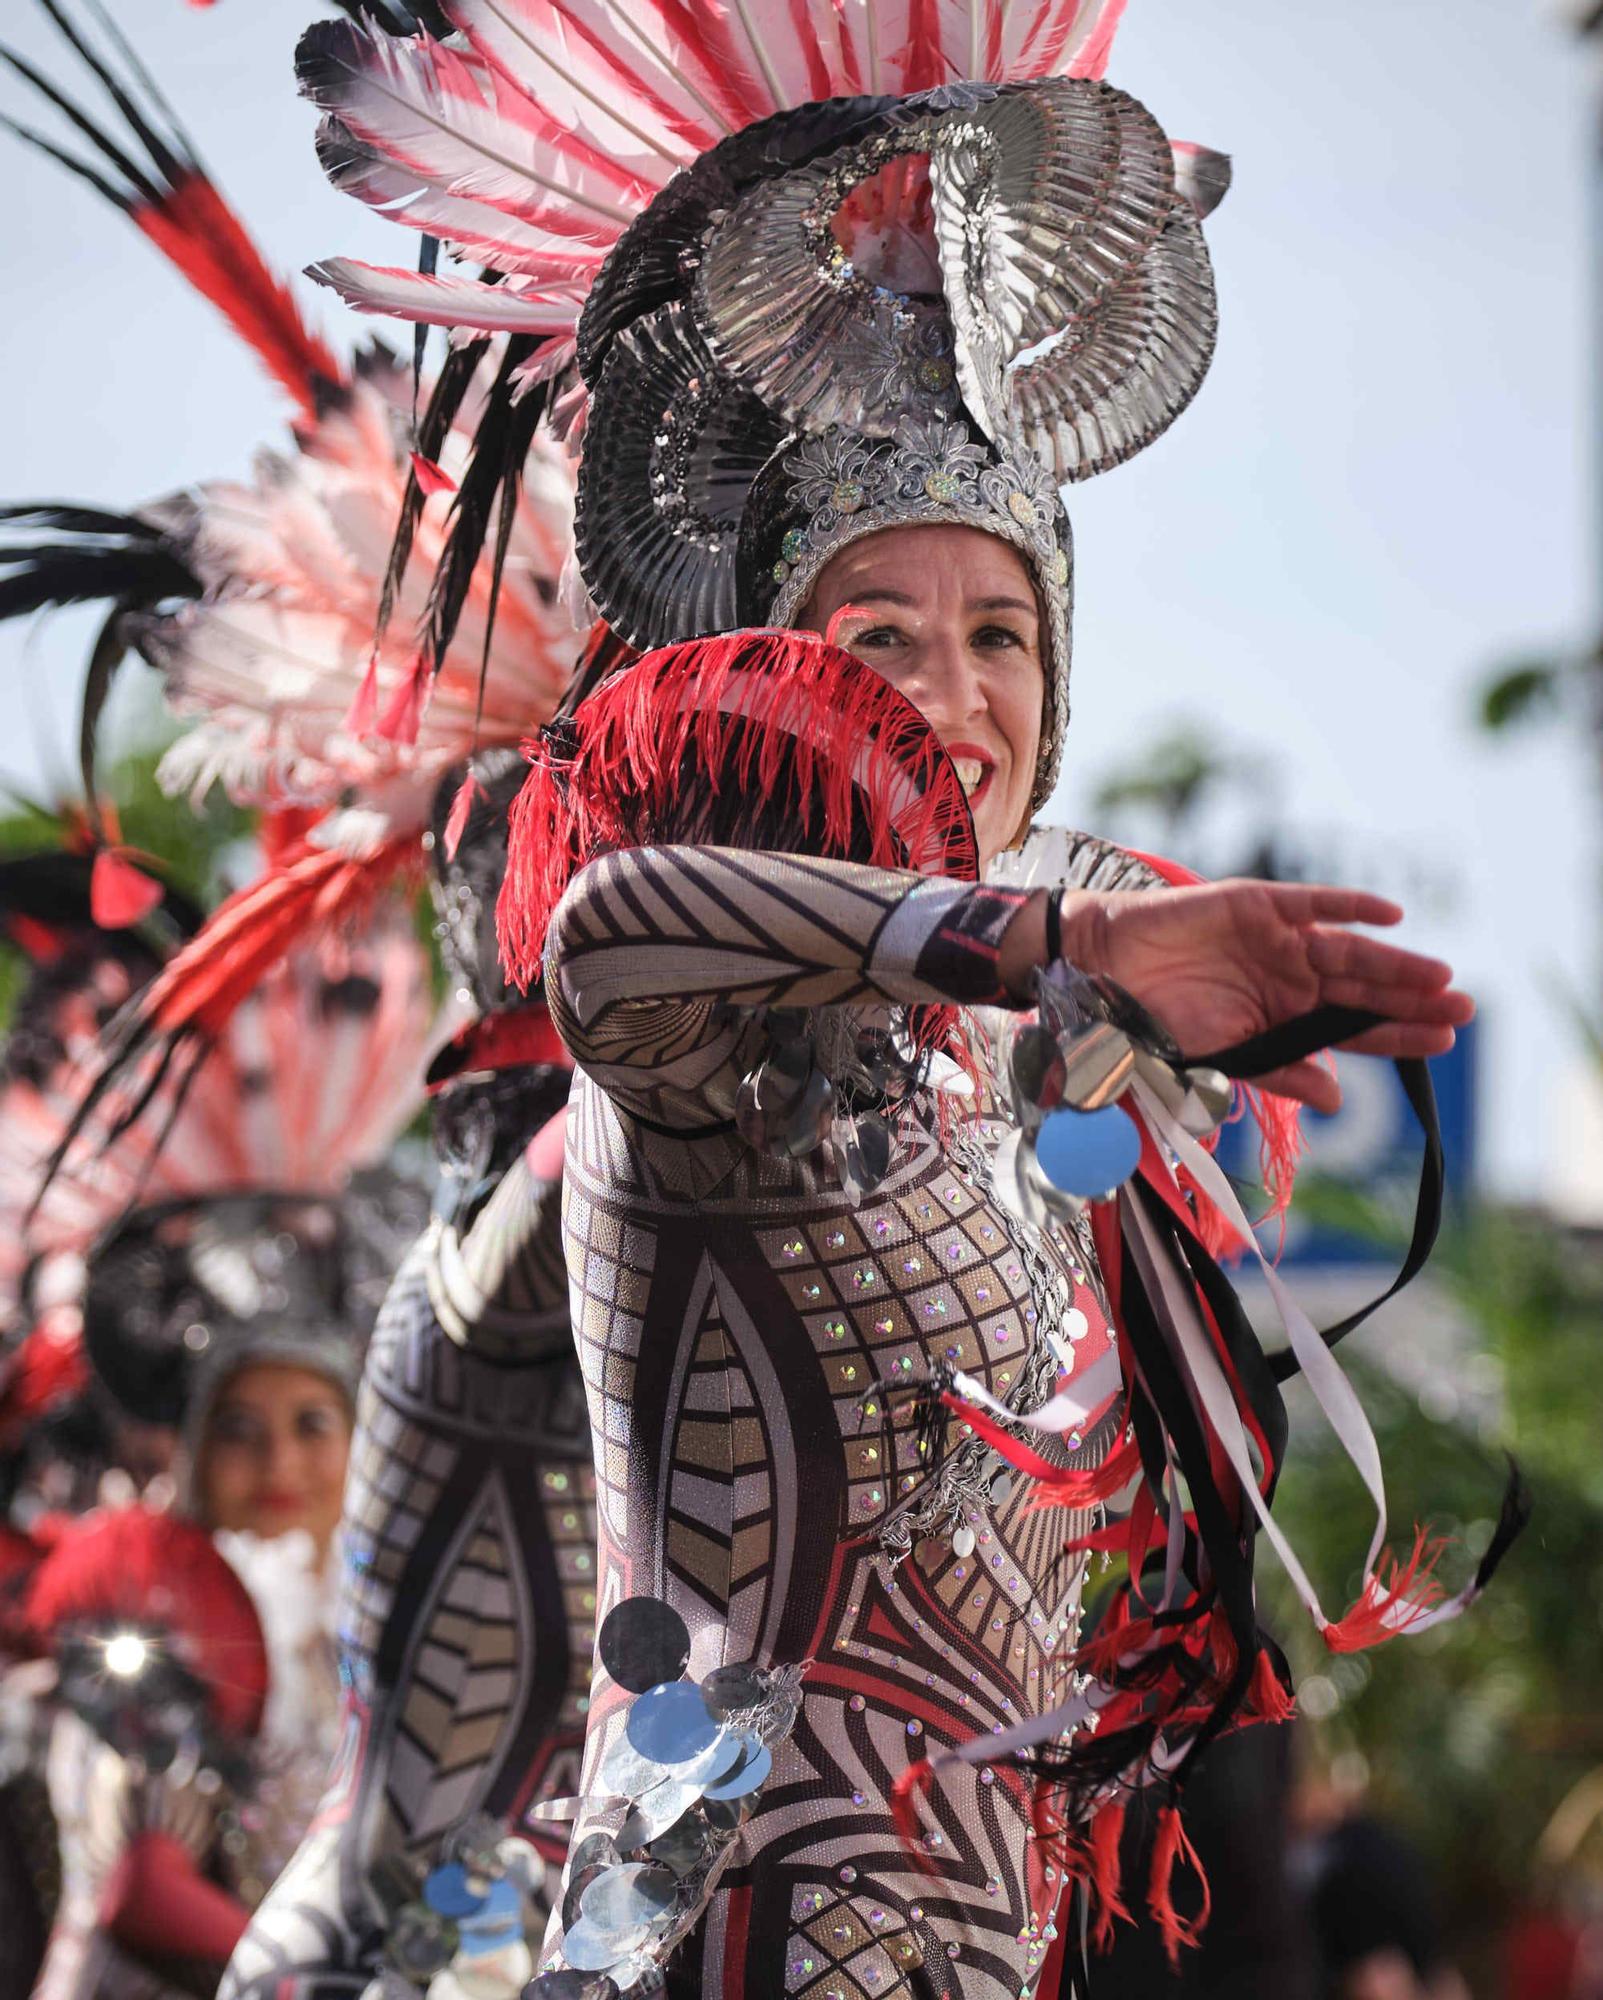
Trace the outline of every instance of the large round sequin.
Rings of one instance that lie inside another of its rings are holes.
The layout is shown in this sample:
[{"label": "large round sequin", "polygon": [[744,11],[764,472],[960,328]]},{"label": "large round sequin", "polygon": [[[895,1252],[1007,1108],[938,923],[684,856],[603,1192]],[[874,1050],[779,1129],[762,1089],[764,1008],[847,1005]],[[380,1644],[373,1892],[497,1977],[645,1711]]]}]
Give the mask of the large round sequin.
[{"label": "large round sequin", "polygon": [[1115,1106],[1092,1112],[1060,1111],[1047,1116],[1036,1138],[1038,1163],[1049,1181],[1062,1192],[1089,1199],[1104,1196],[1123,1183],[1134,1172],[1140,1156],[1140,1137],[1135,1123]]},{"label": "large round sequin", "polygon": [[656,1686],[641,1694],[629,1708],[625,1724],[625,1736],[640,1756],[665,1766],[684,1765],[708,1751],[720,1736],[722,1724],[710,1714],[698,1686],[678,1681]]},{"label": "large round sequin", "polygon": [[675,1681],[682,1675],[690,1657],[690,1636],[683,1620],[667,1603],[653,1597],[636,1595],[617,1604],[603,1622],[598,1632],[597,1646],[601,1664],[613,1681],[630,1693],[640,1695],[662,1683]]}]

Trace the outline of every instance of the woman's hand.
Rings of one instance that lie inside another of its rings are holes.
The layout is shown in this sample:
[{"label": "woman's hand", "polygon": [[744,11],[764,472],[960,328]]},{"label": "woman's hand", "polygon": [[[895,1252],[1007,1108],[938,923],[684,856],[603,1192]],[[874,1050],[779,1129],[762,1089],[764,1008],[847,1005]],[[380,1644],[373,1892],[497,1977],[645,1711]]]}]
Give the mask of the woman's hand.
[{"label": "woman's hand", "polygon": [[[1166,1027],[1189,1056],[1223,1049],[1323,1004],[1367,1009],[1387,1019],[1348,1045],[1357,1052],[1391,1057],[1440,1055],[1452,1047],[1455,1028],[1473,1018],[1474,1002],[1452,986],[1449,965],[1354,932],[1351,924],[1394,925],[1403,917],[1397,904],[1363,892],[1309,885],[1237,880],[1186,888],[1118,893],[1068,891],[1062,895],[1063,957],[1081,970],[1103,974],[1124,987]],[[1340,1106],[1341,1090],[1327,1067],[1312,1058],[1254,1080],[1262,1086],[1327,1112]]]}]

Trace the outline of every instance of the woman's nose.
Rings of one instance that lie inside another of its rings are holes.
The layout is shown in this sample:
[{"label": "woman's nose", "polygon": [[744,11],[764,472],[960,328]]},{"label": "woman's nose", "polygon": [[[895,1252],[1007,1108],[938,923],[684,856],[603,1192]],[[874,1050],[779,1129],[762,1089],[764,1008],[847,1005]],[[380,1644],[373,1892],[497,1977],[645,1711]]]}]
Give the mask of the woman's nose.
[{"label": "woman's nose", "polygon": [[918,650],[912,674],[903,682],[903,689],[935,729],[948,729],[973,720],[986,708],[982,681],[961,640],[954,635],[932,634]]},{"label": "woman's nose", "polygon": [[300,1448],[292,1433],[274,1431],[264,1441],[262,1456],[263,1471],[270,1478],[280,1477],[299,1468]]}]

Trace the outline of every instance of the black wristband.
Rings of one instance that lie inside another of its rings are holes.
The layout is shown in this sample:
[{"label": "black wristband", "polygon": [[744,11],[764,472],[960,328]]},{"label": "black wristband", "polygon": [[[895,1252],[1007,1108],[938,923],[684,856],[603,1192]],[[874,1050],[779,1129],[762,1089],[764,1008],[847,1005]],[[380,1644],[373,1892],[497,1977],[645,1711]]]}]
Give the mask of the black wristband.
[{"label": "black wristband", "polygon": [[1062,918],[1060,893],[1049,889],[1045,913],[1046,964],[1051,965],[1062,958]]}]

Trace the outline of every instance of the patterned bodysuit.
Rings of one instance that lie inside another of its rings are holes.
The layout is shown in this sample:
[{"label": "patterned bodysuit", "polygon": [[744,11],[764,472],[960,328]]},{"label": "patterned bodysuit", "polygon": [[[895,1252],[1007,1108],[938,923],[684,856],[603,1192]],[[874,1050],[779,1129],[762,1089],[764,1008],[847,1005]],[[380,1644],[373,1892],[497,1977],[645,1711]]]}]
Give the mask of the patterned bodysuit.
[{"label": "patterned bodysuit", "polygon": [[[947,1118],[927,1089],[905,1111],[888,1177],[855,1207],[821,1153],[800,1160],[754,1152],[732,1128],[737,1088],[770,1047],[761,1008],[845,1009],[866,1024],[907,1003],[995,999],[994,948],[1019,899],[998,891],[836,862],[682,847],[624,851],[593,862],[568,889],[549,941],[545,990],[580,1070],[570,1107],[564,1214],[574,1322],[595,1437],[601,1616],[630,1596],[666,1599],[691,1632],[690,1678],[736,1663],[803,1668],[800,1714],[694,1930],[667,1960],[667,1992],[690,2000],[887,2000],[1002,2000],[1037,1990],[1061,1884],[1035,1852],[1024,1780],[965,1768],[944,1775],[931,1797],[922,1870],[898,1839],[885,1801],[909,1761],[1048,1710],[1067,1695],[1084,1565],[1062,1552],[1072,1521],[1028,1510],[997,1459],[955,1428],[939,1473],[873,1386],[918,1381],[932,1361],[951,1360],[1021,1409],[1042,1401],[1056,1372],[1048,1327],[1077,1367],[1088,1369],[1109,1341],[1088,1241],[1023,1225],[990,1194],[990,1159],[1004,1131],[988,1089]],[[598,1670],[584,1767],[592,1802],[574,1836],[616,1828],[622,1808],[598,1795],[597,1768],[618,1735],[628,1696]],[[1130,858],[1099,843],[1057,836],[1057,878],[1105,888],[1144,886]],[[1094,1463],[1108,1439],[1092,1434],[1068,1463]]]},{"label": "patterned bodysuit", "polygon": [[[297,2000],[361,1993],[373,1976],[386,1924],[382,1875],[399,1857],[427,1867],[448,1829],[476,1810],[511,1819],[544,1798],[573,1792],[584,1729],[595,1607],[592,1481],[586,1408],[574,1361],[560,1267],[558,1181],[539,1178],[520,1157],[467,1228],[438,1217],[401,1267],[380,1312],[364,1370],[342,1527],[347,1572],[339,1606],[347,1697],[344,1735],[317,1820],[238,1946],[219,1993],[231,2000]],[[533,1828],[555,1881],[565,1847],[564,1827]]]}]

